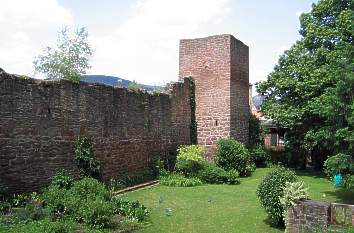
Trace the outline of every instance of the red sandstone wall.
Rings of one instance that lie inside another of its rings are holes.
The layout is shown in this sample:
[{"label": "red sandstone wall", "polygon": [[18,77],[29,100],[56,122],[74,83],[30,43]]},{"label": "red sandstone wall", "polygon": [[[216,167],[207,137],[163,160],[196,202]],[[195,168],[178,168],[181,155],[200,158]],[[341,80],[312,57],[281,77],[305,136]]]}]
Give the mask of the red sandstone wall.
[{"label": "red sandstone wall", "polygon": [[249,104],[248,93],[249,89],[248,76],[248,47],[230,35],[219,35],[202,38],[181,40],[180,45],[179,76],[182,77],[190,76],[195,80],[196,112],[198,139],[198,144],[205,146],[207,149],[207,157],[212,158],[215,151],[215,143],[220,138],[231,136],[244,143],[248,142],[248,124]]},{"label": "red sandstone wall", "polygon": [[189,86],[180,83],[172,86],[171,94],[152,95],[141,92],[136,93],[123,88],[114,88],[106,85],[82,83],[78,85],[65,80],[57,81],[40,81],[32,79],[23,79],[4,73],[0,73],[0,179],[13,191],[31,191],[36,190],[48,184],[50,177],[60,169],[66,169],[75,172],[73,142],[79,134],[88,134],[93,136],[96,157],[102,162],[102,169],[104,180],[131,172],[146,170],[150,161],[154,156],[163,155],[168,155],[175,150],[179,144],[190,144],[190,125]]},{"label": "red sandstone wall", "polygon": [[248,47],[240,41],[231,36],[231,84],[230,88],[231,94],[231,136],[243,143],[246,144],[248,143],[249,131],[249,119],[250,115],[249,96],[249,51]]}]

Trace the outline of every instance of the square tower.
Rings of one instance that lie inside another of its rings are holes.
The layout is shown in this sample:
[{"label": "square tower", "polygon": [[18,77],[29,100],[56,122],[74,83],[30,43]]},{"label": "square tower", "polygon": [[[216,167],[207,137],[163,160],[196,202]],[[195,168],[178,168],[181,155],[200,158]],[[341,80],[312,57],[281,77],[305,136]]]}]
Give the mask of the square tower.
[{"label": "square tower", "polygon": [[180,41],[179,60],[179,74],[180,78],[189,76],[193,78],[195,82],[196,115],[197,127],[197,135],[198,144],[204,146],[207,150],[206,157],[212,160],[216,147],[216,143],[219,138],[231,137],[245,144],[248,142],[249,124],[249,54],[248,47],[231,35],[226,34],[194,39],[184,39]]}]

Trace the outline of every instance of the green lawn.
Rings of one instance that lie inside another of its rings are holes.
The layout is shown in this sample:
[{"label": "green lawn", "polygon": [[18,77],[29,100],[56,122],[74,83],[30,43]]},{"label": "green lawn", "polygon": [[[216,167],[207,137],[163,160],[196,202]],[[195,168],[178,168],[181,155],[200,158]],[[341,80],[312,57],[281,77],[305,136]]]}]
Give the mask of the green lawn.
[{"label": "green lawn", "polygon": [[[241,178],[241,184],[236,186],[224,185],[206,185],[188,188],[159,186],[125,194],[122,196],[132,200],[138,200],[151,209],[151,217],[149,226],[139,230],[138,232],[147,232],[154,233],[161,232],[165,233],[172,232],[198,232],[202,233],[213,232],[224,233],[237,232],[259,232],[263,233],[270,232],[283,232],[283,229],[278,229],[269,225],[266,220],[266,214],[261,207],[255,193],[258,185],[262,176],[269,172],[270,168],[259,168],[250,178]],[[354,193],[341,191],[333,189],[333,184],[326,180],[319,173],[298,172],[299,178],[304,181],[309,188],[310,195],[312,199],[333,201],[354,204]],[[165,213],[165,208],[172,207],[172,215],[168,217]],[[163,202],[159,204],[160,194],[163,198]]]}]

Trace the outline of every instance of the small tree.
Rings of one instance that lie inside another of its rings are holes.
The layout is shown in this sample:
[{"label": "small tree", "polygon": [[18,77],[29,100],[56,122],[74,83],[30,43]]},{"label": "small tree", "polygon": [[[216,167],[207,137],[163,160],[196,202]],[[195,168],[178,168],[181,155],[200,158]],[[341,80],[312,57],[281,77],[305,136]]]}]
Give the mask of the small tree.
[{"label": "small tree", "polygon": [[137,90],[141,89],[141,85],[135,80],[133,80],[128,86],[127,88],[130,90],[135,91],[139,91]]},{"label": "small tree", "polygon": [[67,79],[75,82],[79,82],[81,78],[81,75],[86,73],[86,70],[90,68],[89,61],[93,53],[92,49],[88,42],[88,33],[84,27],[77,29],[74,35],[70,36],[68,28],[65,27],[59,32],[58,36],[57,47],[55,48],[47,47],[44,54],[40,55],[35,58],[33,63],[34,65],[35,72],[43,73],[47,78],[52,79],[57,78],[62,79]]}]

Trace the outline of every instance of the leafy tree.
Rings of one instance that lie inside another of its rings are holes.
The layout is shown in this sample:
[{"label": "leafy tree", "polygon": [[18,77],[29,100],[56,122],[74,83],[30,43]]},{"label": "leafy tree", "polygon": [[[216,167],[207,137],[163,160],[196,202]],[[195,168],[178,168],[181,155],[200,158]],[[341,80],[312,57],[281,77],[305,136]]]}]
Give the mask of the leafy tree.
[{"label": "leafy tree", "polygon": [[135,80],[133,80],[128,86],[127,88],[130,90],[135,91],[137,91],[141,89],[141,85]]},{"label": "leafy tree", "polygon": [[56,78],[63,79],[61,78],[71,80],[75,82],[79,82],[81,78],[81,75],[86,73],[86,70],[90,68],[89,61],[93,53],[92,49],[88,42],[88,33],[84,27],[77,29],[74,35],[70,36],[69,31],[67,27],[66,27],[60,31],[58,35],[57,47],[55,48],[47,47],[43,55],[37,56],[33,62],[35,71],[41,73],[45,74],[47,78],[52,79]]},{"label": "leafy tree", "polygon": [[264,113],[277,121],[280,126],[289,128],[288,141],[289,145],[303,154],[310,153],[315,164],[322,166],[324,160],[329,156],[341,153],[353,156],[354,126],[354,103],[353,99],[354,91],[354,55],[353,35],[354,29],[354,0],[320,0],[317,4],[313,4],[311,12],[300,15],[301,27],[300,31],[301,39],[282,55],[274,69],[269,75],[267,80],[258,84],[257,88],[259,92],[267,93],[267,97],[262,106]]},{"label": "leafy tree", "polygon": [[262,126],[259,119],[257,119],[257,117],[252,114],[250,114],[249,123],[249,136],[248,145],[250,148],[258,144],[263,144],[264,137],[264,133],[265,129]]}]

